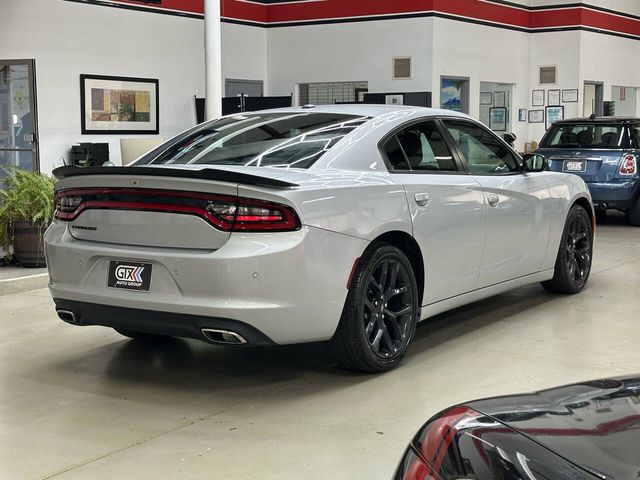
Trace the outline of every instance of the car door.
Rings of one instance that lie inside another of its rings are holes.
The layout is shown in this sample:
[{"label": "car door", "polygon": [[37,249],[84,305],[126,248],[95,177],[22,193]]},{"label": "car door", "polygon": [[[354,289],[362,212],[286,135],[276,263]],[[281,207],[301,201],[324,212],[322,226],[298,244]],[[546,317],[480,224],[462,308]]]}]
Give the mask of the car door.
[{"label": "car door", "polygon": [[487,216],[487,226],[478,287],[485,287],[541,271],[549,239],[552,212],[548,185],[543,176],[535,173],[526,173],[522,170],[520,158],[501,140],[494,133],[475,122],[464,119],[441,119],[454,145],[454,152],[463,163],[471,178],[482,186]]},{"label": "car door", "polygon": [[485,236],[485,208],[482,189],[479,183],[463,171],[444,141],[442,131],[434,120],[421,120],[402,127],[383,140],[382,149],[389,171],[398,177],[404,186],[413,222],[413,234],[422,251],[425,271],[425,286],[423,306],[470,291],[477,287],[480,266]]}]

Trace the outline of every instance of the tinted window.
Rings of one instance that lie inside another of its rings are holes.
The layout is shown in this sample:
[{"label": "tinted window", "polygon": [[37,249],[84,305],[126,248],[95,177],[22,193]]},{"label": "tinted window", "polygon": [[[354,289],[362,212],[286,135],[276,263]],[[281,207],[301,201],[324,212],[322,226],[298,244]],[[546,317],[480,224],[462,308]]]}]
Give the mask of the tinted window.
[{"label": "tinted window", "polygon": [[461,153],[470,173],[491,173],[498,174],[519,171],[519,167],[517,159],[513,153],[489,131],[477,125],[465,122],[451,121],[444,121],[446,126],[457,145]]},{"label": "tinted window", "polygon": [[356,128],[366,122],[367,118],[347,115],[320,113],[278,113],[274,114],[241,115],[206,124],[188,132],[172,142],[161,152],[156,151],[142,158],[137,164],[194,164],[285,167],[290,168],[308,168],[339,141]]},{"label": "tinted window", "polygon": [[630,128],[631,138],[632,148],[640,149],[640,124],[636,124],[638,125],[631,125]]},{"label": "tinted window", "polygon": [[567,148],[611,148],[613,149],[622,148],[624,137],[624,130],[621,125],[605,124],[557,124],[552,127],[541,143],[540,147]]},{"label": "tinted window", "polygon": [[423,122],[406,128],[400,131],[385,144],[384,150],[392,170],[435,171],[456,171],[456,167],[451,154],[440,132],[434,122]]}]

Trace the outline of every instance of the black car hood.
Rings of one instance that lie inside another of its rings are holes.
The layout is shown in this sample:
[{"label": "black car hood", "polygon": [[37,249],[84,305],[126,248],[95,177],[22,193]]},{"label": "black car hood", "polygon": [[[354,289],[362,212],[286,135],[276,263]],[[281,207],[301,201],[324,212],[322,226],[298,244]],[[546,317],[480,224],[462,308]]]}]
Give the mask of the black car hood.
[{"label": "black car hood", "polygon": [[547,390],[532,394],[493,398],[466,403],[468,407],[496,419],[580,467],[602,478],[635,479],[640,477],[640,376],[633,378],[623,378],[581,383]]}]

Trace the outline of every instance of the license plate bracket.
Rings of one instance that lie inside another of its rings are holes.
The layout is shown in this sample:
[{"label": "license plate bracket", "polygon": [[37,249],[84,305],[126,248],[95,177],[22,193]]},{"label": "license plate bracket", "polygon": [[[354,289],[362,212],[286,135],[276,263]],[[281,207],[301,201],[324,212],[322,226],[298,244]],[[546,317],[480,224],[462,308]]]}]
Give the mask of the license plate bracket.
[{"label": "license plate bracket", "polygon": [[110,260],[109,265],[107,287],[139,291],[150,291],[152,272],[152,264],[141,262],[118,260]]}]

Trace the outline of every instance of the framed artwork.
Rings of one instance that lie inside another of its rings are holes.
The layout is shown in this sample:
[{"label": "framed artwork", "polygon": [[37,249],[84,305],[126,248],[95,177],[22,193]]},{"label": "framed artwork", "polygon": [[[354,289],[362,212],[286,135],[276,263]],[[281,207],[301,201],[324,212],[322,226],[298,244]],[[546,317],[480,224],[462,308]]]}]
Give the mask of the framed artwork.
[{"label": "framed artwork", "polygon": [[506,92],[502,91],[495,91],[497,92],[493,92],[493,106],[501,108],[506,107]]},{"label": "framed artwork", "polygon": [[507,123],[507,109],[503,107],[494,107],[490,109],[490,122],[489,126],[491,130],[498,131],[506,131]]},{"label": "framed artwork", "polygon": [[547,129],[555,122],[564,118],[564,106],[546,106],[546,121],[545,125]]},{"label": "framed artwork", "polygon": [[493,105],[493,96],[492,92],[480,92],[480,105]]},{"label": "framed artwork", "polygon": [[159,134],[159,80],[153,79],[81,74],[80,79],[81,105],[81,134]]},{"label": "framed artwork", "polygon": [[449,78],[441,77],[440,107],[444,109],[456,111],[462,111],[467,102],[463,98],[464,95],[468,95],[468,80],[463,79]]},{"label": "framed artwork", "polygon": [[578,102],[578,89],[568,89],[566,90],[562,90],[562,102],[565,103],[574,103]]},{"label": "framed artwork", "polygon": [[543,110],[529,110],[528,113],[528,122],[531,123],[544,123],[545,119],[545,111]]},{"label": "framed artwork", "polygon": [[527,109],[519,109],[519,117],[518,115],[519,122],[527,122],[527,116],[528,112]]},{"label": "framed artwork", "polygon": [[561,91],[559,89],[557,90],[548,90],[547,97],[547,105],[550,106],[559,106],[560,104],[560,95]]},{"label": "framed artwork", "polygon": [[385,98],[385,103],[388,105],[403,105],[404,103],[404,95],[402,94],[397,94],[395,95],[386,95]]},{"label": "framed artwork", "polygon": [[532,93],[532,106],[544,106],[545,104],[545,91],[543,90],[533,90]]}]

